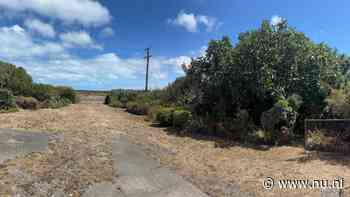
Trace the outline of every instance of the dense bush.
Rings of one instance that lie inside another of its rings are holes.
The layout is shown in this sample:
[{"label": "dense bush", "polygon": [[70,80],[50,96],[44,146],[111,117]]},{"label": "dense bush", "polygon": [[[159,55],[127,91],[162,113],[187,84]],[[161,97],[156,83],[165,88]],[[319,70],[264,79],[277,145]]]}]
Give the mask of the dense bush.
[{"label": "dense bush", "polygon": [[16,98],[16,102],[17,106],[23,109],[26,109],[35,110],[39,108],[39,101],[36,99],[32,97],[27,97],[19,96]]},{"label": "dense bush", "polygon": [[158,111],[163,107],[159,105],[151,105],[148,110],[147,117],[146,119],[149,121],[156,121],[157,117],[157,115]]},{"label": "dense bush", "polygon": [[333,89],[328,97],[326,98],[327,106],[324,111],[324,114],[323,114],[325,118],[350,118],[350,95],[348,91],[343,89]]},{"label": "dense bush", "polygon": [[24,95],[28,96],[30,94],[31,88],[33,82],[31,77],[24,69],[20,67],[18,69],[15,65],[4,63],[5,62],[0,62],[0,88],[5,88],[12,91],[14,95]]},{"label": "dense bush", "polygon": [[109,106],[117,108],[126,108],[127,106],[118,100],[114,100],[116,99],[112,100],[111,101],[109,104]]},{"label": "dense bush", "polygon": [[260,28],[239,34],[238,43],[233,45],[229,38],[225,37],[221,40],[210,41],[205,55],[193,60],[190,65],[184,66],[186,75],[178,79],[163,90],[152,91],[148,93],[133,91],[122,91],[112,92],[106,103],[112,102],[113,96],[121,103],[131,102],[128,108],[133,109],[141,103],[147,103],[148,107],[147,111],[150,119],[156,119],[162,126],[182,125],[186,118],[176,112],[176,108],[182,108],[189,109],[191,116],[186,127],[195,131],[224,136],[228,136],[242,140],[274,144],[278,143],[283,144],[289,142],[290,138],[303,133],[304,119],[316,115],[323,116],[331,114],[339,114],[339,117],[350,117],[350,92],[347,87],[349,83],[350,58],[323,44],[315,43],[302,33],[287,25],[286,20],[276,25],[271,25],[268,21],[264,21]]},{"label": "dense bush", "polygon": [[57,96],[53,96],[46,100],[41,103],[40,106],[42,108],[52,108],[54,109],[64,107],[72,103],[71,102],[69,99],[65,98],[61,98]]},{"label": "dense bush", "polygon": [[158,109],[158,111],[156,117],[156,121],[162,126],[172,126],[173,124],[173,113],[175,110],[175,108],[165,107]]},{"label": "dense bush", "polygon": [[60,86],[61,87],[56,87],[58,96],[62,98],[67,99],[72,103],[77,103],[78,101],[78,97],[75,91],[70,87],[66,87]]},{"label": "dense bush", "polygon": [[0,89],[0,110],[9,110],[13,108],[16,108],[16,105],[15,98],[12,92],[6,89]]},{"label": "dense bush", "polygon": [[[315,114],[322,114],[327,104],[326,99],[332,89],[341,89],[348,79],[349,58],[344,55],[340,55],[334,50],[323,44],[317,44],[313,42],[302,33],[288,26],[285,20],[277,25],[271,25],[265,20],[259,29],[240,34],[238,42],[235,46],[231,43],[230,39],[226,37],[220,40],[210,42],[205,56],[193,60],[186,70],[186,80],[190,88],[187,92],[187,99],[185,105],[189,106],[194,115],[201,117],[214,131],[227,132],[228,120],[235,119],[237,113],[241,110],[246,110],[256,126],[259,126],[274,133],[280,134],[282,126],[284,132],[291,133],[294,129],[303,127],[303,119]],[[246,132],[250,129],[243,129],[239,132]]]},{"label": "dense bush", "polygon": [[111,101],[111,95],[107,95],[105,98],[104,103],[106,105],[110,105]]},{"label": "dense bush", "polygon": [[[57,107],[66,105],[68,103],[75,103],[79,100],[73,89],[69,87],[56,87],[51,85],[43,84],[35,84],[29,74],[23,68],[19,67],[18,68],[14,65],[0,62],[0,88],[4,88],[10,90],[15,96],[19,96],[17,102],[20,107],[26,108],[37,108],[38,105],[36,99],[40,102],[44,102],[42,106],[52,106]],[[28,97],[34,97],[32,98],[26,98]],[[36,100],[32,99],[35,98]]]},{"label": "dense bush", "polygon": [[106,96],[105,100],[105,104],[109,105],[113,107],[119,107],[126,108],[128,102],[133,102],[137,100],[137,97],[140,92],[141,91],[128,90],[116,89],[118,90],[113,90]]},{"label": "dense bush", "polygon": [[173,113],[173,126],[176,127],[180,128],[184,128],[190,120],[191,118],[191,112],[187,110],[175,110]]},{"label": "dense bush", "polygon": [[51,85],[43,84],[33,84],[32,91],[32,96],[38,100],[42,102],[50,99],[53,97],[58,96],[58,93],[55,87]]},{"label": "dense bush", "polygon": [[136,115],[147,115],[149,109],[149,105],[147,103],[139,102],[128,102],[126,107],[128,112],[129,112]]},{"label": "dense bush", "polygon": [[158,96],[157,98],[162,100],[163,103],[170,103],[181,106],[186,106],[191,100],[193,95],[191,91],[191,85],[189,80],[188,77],[181,77],[177,79],[163,90],[160,94],[158,90]]}]

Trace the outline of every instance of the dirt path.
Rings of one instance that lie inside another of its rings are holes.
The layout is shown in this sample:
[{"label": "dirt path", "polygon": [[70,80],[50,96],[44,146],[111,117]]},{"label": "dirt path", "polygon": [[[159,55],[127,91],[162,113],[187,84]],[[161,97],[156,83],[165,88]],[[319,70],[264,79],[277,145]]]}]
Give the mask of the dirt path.
[{"label": "dirt path", "polygon": [[[253,196],[310,196],[320,196],[319,190],[295,190],[281,191],[277,190],[267,191],[263,189],[262,182],[267,177],[290,179],[334,179],[340,176],[345,179],[345,185],[350,178],[350,163],[349,159],[312,158],[306,161],[294,159],[304,155],[304,149],[293,147],[285,147],[273,148],[267,151],[258,150],[236,146],[228,146],[222,149],[220,141],[201,137],[194,138],[188,137],[182,137],[169,133],[166,129],[151,127],[149,122],[145,122],[143,117],[130,115],[119,109],[114,109],[100,104],[84,103],[73,105],[60,109],[46,109],[35,111],[23,111],[16,113],[0,115],[0,128],[7,128],[49,131],[56,135],[50,144],[53,151],[43,155],[37,154],[11,161],[5,165],[0,165],[0,180],[6,180],[8,186],[16,183],[21,177],[13,178],[9,172],[14,169],[23,169],[27,174],[38,176],[43,172],[56,167],[53,174],[40,175],[44,178],[49,178],[45,181],[54,184],[61,189],[72,193],[72,196],[79,196],[79,192],[74,193],[94,182],[110,181],[112,176],[111,151],[111,138],[117,134],[121,134],[126,136],[135,143],[143,145],[154,158],[158,158],[162,164],[175,170],[186,179],[191,181],[203,191],[214,197],[232,196],[238,192],[249,193]],[[55,179],[55,177],[66,177],[67,180]],[[25,192],[30,193],[34,188],[28,188]],[[0,189],[5,187],[0,181]],[[37,186],[45,189],[45,184]],[[57,163],[62,165],[57,167]]]}]

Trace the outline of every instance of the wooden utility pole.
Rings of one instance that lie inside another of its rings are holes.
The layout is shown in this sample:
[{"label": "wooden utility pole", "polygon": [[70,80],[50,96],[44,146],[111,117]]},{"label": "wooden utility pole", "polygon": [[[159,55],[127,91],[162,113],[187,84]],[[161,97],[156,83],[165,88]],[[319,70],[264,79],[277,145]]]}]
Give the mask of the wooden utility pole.
[{"label": "wooden utility pole", "polygon": [[150,48],[146,48],[145,50],[146,52],[146,56],[145,58],[147,62],[146,69],[146,76],[145,89],[146,93],[148,91],[148,87],[149,71],[149,65],[150,59],[152,56],[150,54]]}]

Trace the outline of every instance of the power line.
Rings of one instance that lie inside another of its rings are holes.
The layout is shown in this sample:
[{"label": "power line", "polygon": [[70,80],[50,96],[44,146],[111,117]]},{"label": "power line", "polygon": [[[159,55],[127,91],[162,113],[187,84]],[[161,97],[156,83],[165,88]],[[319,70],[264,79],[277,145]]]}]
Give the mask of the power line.
[{"label": "power line", "polygon": [[145,89],[146,93],[148,90],[148,83],[149,75],[148,77],[149,73],[149,67],[150,57],[151,59],[152,55],[150,55],[150,48],[146,48],[145,50],[146,52],[146,56],[145,58],[147,63],[146,64],[146,76]]}]

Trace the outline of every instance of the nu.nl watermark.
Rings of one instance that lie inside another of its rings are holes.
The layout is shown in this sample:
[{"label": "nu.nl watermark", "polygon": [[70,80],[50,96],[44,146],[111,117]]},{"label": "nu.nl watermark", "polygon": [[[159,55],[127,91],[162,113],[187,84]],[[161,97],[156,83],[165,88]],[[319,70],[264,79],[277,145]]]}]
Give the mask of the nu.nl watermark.
[{"label": "nu.nl watermark", "polygon": [[307,189],[335,189],[340,190],[344,189],[344,179],[340,178],[332,180],[324,179],[316,179],[312,180],[308,179],[282,179],[276,180],[270,177],[267,177],[263,182],[263,186],[266,190],[279,189],[286,190]]}]

